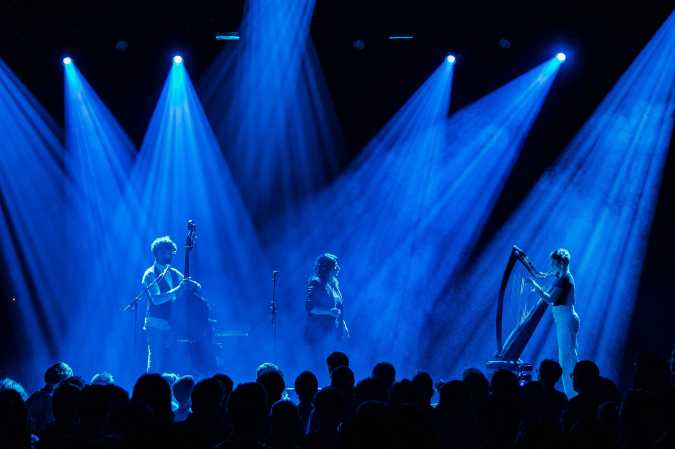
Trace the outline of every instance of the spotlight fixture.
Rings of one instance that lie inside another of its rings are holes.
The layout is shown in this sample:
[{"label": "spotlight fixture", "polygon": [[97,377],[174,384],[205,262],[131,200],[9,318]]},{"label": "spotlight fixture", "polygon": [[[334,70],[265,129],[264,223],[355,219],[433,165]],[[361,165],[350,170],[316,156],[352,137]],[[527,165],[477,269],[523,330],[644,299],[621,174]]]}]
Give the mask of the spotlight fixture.
[{"label": "spotlight fixture", "polygon": [[240,40],[240,37],[239,32],[219,32],[215,33],[215,39],[219,41],[236,41]]},{"label": "spotlight fixture", "polygon": [[396,33],[388,36],[389,41],[390,40],[413,40],[414,38],[414,34],[410,33]]},{"label": "spotlight fixture", "polygon": [[67,56],[68,57],[64,57],[62,61],[64,65],[68,65],[72,63],[72,58]]},{"label": "spotlight fixture", "polygon": [[561,62],[564,62],[566,59],[566,54],[562,52],[560,52],[556,55],[556,59]]},{"label": "spotlight fixture", "polygon": [[456,57],[454,55],[450,54],[448,56],[447,54],[446,60],[448,63],[453,64],[456,62]]},{"label": "spotlight fixture", "polygon": [[173,62],[176,64],[181,64],[183,60],[182,56],[178,55],[175,55],[173,58]]}]

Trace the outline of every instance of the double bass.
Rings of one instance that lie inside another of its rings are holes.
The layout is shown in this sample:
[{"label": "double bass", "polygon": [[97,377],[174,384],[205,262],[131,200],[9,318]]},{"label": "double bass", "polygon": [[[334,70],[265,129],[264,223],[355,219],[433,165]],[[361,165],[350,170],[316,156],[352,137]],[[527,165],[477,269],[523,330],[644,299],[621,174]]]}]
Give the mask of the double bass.
[{"label": "double bass", "polygon": [[[203,341],[211,338],[212,332],[209,320],[210,307],[206,299],[193,289],[189,288],[183,288],[180,292],[175,302],[172,306],[172,313],[171,326],[175,333],[177,340],[185,340],[193,342]],[[191,219],[187,223],[187,235],[185,241],[184,276],[186,279],[190,279],[190,258],[191,252],[194,248],[196,237],[196,225]]]}]

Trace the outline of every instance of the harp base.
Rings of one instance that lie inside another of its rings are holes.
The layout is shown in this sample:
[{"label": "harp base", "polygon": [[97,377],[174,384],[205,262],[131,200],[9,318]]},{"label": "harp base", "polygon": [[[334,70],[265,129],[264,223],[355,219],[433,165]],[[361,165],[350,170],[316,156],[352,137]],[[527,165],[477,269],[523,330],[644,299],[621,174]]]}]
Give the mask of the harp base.
[{"label": "harp base", "polygon": [[524,362],[520,359],[516,361],[510,360],[500,360],[491,360],[487,362],[486,366],[488,370],[493,372],[502,369],[510,371],[514,373],[518,376],[519,382],[522,385],[532,380],[532,373],[535,367],[530,363]]}]

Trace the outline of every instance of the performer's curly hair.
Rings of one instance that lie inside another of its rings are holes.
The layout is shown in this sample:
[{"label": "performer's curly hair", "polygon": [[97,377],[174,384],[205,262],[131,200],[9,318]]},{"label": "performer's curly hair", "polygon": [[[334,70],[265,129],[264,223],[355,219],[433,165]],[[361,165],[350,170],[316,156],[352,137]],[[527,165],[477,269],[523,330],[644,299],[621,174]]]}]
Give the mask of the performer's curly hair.
[{"label": "performer's curly hair", "polygon": [[321,279],[325,279],[332,270],[336,267],[338,258],[334,255],[329,253],[325,253],[317,257],[314,268],[315,275]]},{"label": "performer's curly hair", "polygon": [[166,235],[167,236],[162,236],[157,238],[152,242],[151,247],[152,256],[156,256],[156,251],[160,248],[170,248],[174,254],[177,250],[177,245],[171,240],[170,236]]},{"label": "performer's curly hair", "polygon": [[550,253],[550,257],[555,261],[561,264],[565,267],[569,266],[571,258],[571,254],[568,250],[563,248],[560,248],[555,250]]}]

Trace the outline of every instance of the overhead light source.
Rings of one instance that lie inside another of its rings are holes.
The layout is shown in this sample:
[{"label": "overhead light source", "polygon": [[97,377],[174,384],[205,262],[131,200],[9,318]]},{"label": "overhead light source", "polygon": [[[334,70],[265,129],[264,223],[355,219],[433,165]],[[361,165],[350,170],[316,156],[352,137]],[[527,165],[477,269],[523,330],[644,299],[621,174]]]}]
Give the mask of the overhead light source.
[{"label": "overhead light source", "polygon": [[64,57],[62,61],[64,65],[68,65],[72,63],[72,58],[67,56],[65,57]]},{"label": "overhead light source", "polygon": [[396,33],[388,36],[389,41],[390,40],[413,40],[414,38],[414,34],[410,33]]},{"label": "overhead light source", "polygon": [[219,32],[215,33],[215,39],[219,41],[236,41],[240,40],[240,37],[239,32]]}]

